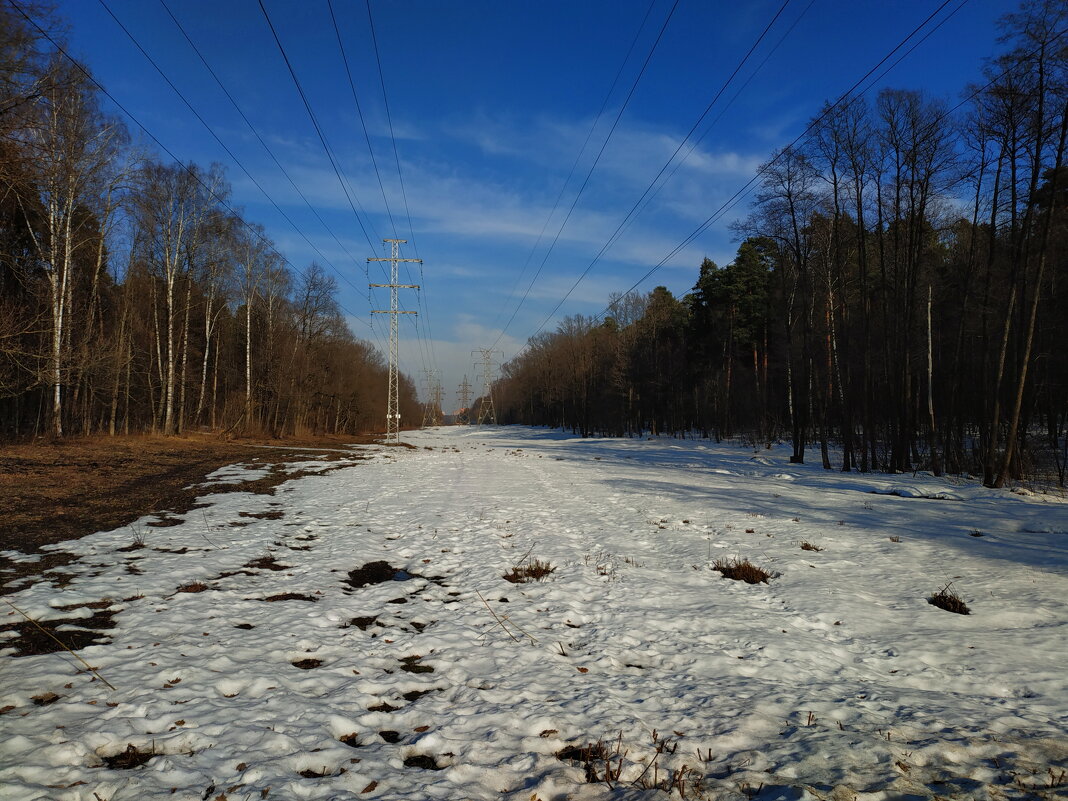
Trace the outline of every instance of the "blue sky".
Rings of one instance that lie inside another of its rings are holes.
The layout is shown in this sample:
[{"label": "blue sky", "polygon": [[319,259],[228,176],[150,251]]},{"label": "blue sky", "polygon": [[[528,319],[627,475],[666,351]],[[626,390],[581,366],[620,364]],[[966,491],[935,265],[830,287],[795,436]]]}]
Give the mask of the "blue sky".
[{"label": "blue sky", "polygon": [[[506,361],[541,327],[551,331],[565,314],[598,314],[613,291],[626,291],[743,185],[773,150],[793,140],[827,99],[836,99],[943,3],[939,0],[790,0],[753,56],[696,132],[701,142],[554,314],[550,314],[602,248],[781,6],[783,0],[542,0],[372,0],[371,7],[411,226],[410,230],[364,0],[332,0],[384,190],[380,189],[325,0],[262,0],[359,206],[362,231],[285,66],[257,0],[166,0],[167,5],[315,210],[309,210],[191,49],[159,0],[106,0],[106,4],[303,234],[289,224],[168,86],[98,0],[59,0],[58,13],[70,23],[69,44],[111,94],[181,160],[226,165],[235,204],[262,226],[298,270],[317,260],[339,281],[341,302],[353,332],[386,350],[387,318],[368,312],[389,307],[385,290],[368,297],[367,283],[384,281],[383,272],[365,258],[384,255],[382,237],[408,238],[401,255],[425,260],[402,281],[423,284],[422,292],[402,291],[402,307],[421,312],[401,320],[401,367],[419,383],[424,368],[440,370],[449,412],[464,374],[477,383],[470,350],[494,347]],[[996,20],[1017,5],[1007,0],[951,0],[932,21],[942,25],[873,87],[919,89],[954,100],[979,77],[983,58],[996,52]],[[638,287],[645,291],[661,283],[680,296],[692,286],[703,256],[725,265],[737,249],[728,224],[747,213],[744,203],[704,232]],[[560,227],[669,12],[662,38],[565,226]]]}]

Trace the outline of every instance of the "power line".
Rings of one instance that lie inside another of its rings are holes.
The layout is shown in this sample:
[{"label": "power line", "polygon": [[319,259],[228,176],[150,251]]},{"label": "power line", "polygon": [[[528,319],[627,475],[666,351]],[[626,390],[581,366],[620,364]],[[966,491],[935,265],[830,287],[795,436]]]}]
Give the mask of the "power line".
[{"label": "power line", "polygon": [[[164,152],[179,166],[183,166],[187,173],[218,203],[246,228],[296,274],[306,277],[306,273],[298,268],[252,223],[246,220],[194,171],[191,166],[183,165],[182,160],[112,94],[76,59],[72,56],[42,27],[23,9],[17,0],[10,0],[11,5],[30,24],[65,58],[77,69],[130,120],[135,124]],[[339,303],[338,307],[351,316],[358,319],[357,315]]]},{"label": "power line", "polygon": [[658,182],[740,71],[791,1],[786,0],[722,86],[669,158],[643,192],[608,239],[553,310],[554,314],[594,267],[659,193],[705,137],[781,44],[812,5],[812,0],[745,82],[728,102],[713,121],[692,144],[684,156],[676,162],[674,167],[665,179],[657,187]]},{"label": "power line", "polygon": [[[174,92],[232,160],[258,189],[276,210],[339,277],[369,300],[368,296],[339,271],[279,205],[232,151],[140,43],[104,0],[97,1]],[[255,128],[191,40],[164,0],[160,0],[161,4],[226,96],[300,196],[346,254],[355,260],[314,209],[259,134]]]},{"label": "power line", "polygon": [[535,242],[528,254],[520,271],[510,289],[507,298],[499,309],[490,327],[491,331],[500,319],[505,309],[509,307],[533,257],[538,248],[551,221],[557,210],[571,180],[601,119],[626,65],[629,61],[638,40],[655,5],[656,0],[651,0],[620,65],[581,146],[561,187],[552,208],[546,218]]},{"label": "power line", "polygon": [[[399,184],[414,252],[418,258],[420,252],[415,238],[414,229],[407,196],[388,96],[370,0],[365,1],[373,48],[377,65],[387,122],[394,155]],[[417,297],[417,304],[421,304],[423,309],[422,324],[426,333],[420,337],[432,365],[436,367],[436,363],[428,304],[423,290],[419,290]],[[425,278],[421,261],[419,267],[420,287],[425,286]],[[417,330],[420,323],[417,320]]]},{"label": "power line", "polygon": [[[258,189],[279,214],[316,253],[335,274],[370,303],[370,295],[361,289],[336,267],[333,263],[279,205],[225,143],[124,24],[104,0],[97,1],[174,92],[232,160]],[[193,42],[164,0],[159,0],[162,6],[217,84],[304,202],[346,255],[355,262],[355,259],[314,208],[269,147]],[[372,317],[367,325],[382,345],[381,338],[375,330]]]},{"label": "power line", "polygon": [[[374,248],[371,238],[356,206],[363,210],[354,190],[350,193],[350,187],[342,176],[342,172],[333,152],[326,139],[322,129],[298,78],[291,62],[264,4],[263,0],[258,0],[259,6],[292,79],[335,174],[341,186],[352,211],[370,247]],[[368,218],[368,225],[372,224]]]},{"label": "power line", "polygon": [[396,227],[392,212],[389,206],[384,186],[372,145],[352,74],[348,58],[339,29],[333,6],[333,0],[328,0],[327,4],[331,20],[341,54],[356,110],[358,114],[365,139],[382,196],[384,205],[390,220],[391,228],[395,238],[397,235]]},{"label": "power line", "polygon": [[634,94],[679,4],[679,0],[675,0],[627,95],[616,116],[606,138],[602,144],[576,196],[562,222],[538,269],[510,317],[491,347],[496,347],[525,301],[548,260],[573,212],[617,127],[621,118]]},{"label": "power line", "polygon": [[[954,0],[945,0],[887,54],[809,124],[798,136],[767,163],[729,199],[627,290],[626,295],[646,280],[735,205],[768,170],[815,127],[832,110],[852,96],[856,89],[865,82],[950,4]],[[966,4],[969,0],[961,0],[958,6],[875,79],[876,81],[909,54]],[[552,318],[576,286],[577,282],[530,336],[535,337]],[[608,312],[607,307],[593,318],[598,319]]]},{"label": "power line", "polygon": [[[640,205],[645,200],[688,141],[693,135],[762,42],[789,4],[790,0],[784,2],[716,93],[674,151],[626,214],[609,238],[550,313],[545,321],[539,326],[538,331],[552,318],[571,294],[586,277],[601,258],[618,238],[631,220],[635,217]],[[692,153],[692,149],[683,160]]]},{"label": "power line", "polygon": [[715,117],[696,139],[690,145],[684,156],[676,162],[667,176],[649,195],[634,215],[610,237],[608,248],[612,247],[634,223],[671,180],[680,168],[689,158],[700,144],[708,135],[777,51],[817,0],[810,0],[806,6],[772,47]]},{"label": "power line", "polygon": [[[878,75],[859,93],[854,95],[854,91],[871,76],[883,64],[952,0],[947,0],[859,80],[810,122],[804,130],[757,171],[755,175],[666,256],[629,288],[625,294],[629,293],[655,273],[670,259],[750,194],[754,185],[782,156],[796,145],[837,106],[845,101],[847,105],[863,95],[877,82],[928,38],[963,7],[970,0],[961,0],[957,7],[896,60]],[[993,81],[977,90],[932,122],[928,127],[940,122],[991,85]],[[609,309],[605,308],[594,319],[601,318]]]},{"label": "power line", "polygon": [[390,111],[387,93],[372,12],[370,0],[366,0],[366,6],[373,47],[377,64],[385,111],[394,153],[402,197],[409,225],[409,229],[412,240],[413,249],[418,257],[418,248],[414,236],[414,231],[407,199],[393,124]]}]

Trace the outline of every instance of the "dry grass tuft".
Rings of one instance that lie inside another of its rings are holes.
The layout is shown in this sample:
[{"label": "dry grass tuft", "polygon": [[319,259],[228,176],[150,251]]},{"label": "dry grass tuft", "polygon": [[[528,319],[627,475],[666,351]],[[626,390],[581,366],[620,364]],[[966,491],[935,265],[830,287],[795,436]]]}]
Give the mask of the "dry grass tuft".
[{"label": "dry grass tuft", "polygon": [[660,765],[661,757],[676,754],[679,741],[663,737],[653,729],[651,752],[638,759],[629,757],[631,749],[624,747],[622,731],[615,740],[599,740],[583,746],[570,745],[556,752],[555,756],[561,761],[581,764],[585,770],[585,782],[592,784],[603,784],[611,790],[618,791],[627,786],[643,790],[659,790],[673,797],[676,793],[680,799],[707,799],[702,773],[685,764],[672,768]]},{"label": "dry grass tuft", "polygon": [[744,581],[749,584],[766,583],[773,577],[772,573],[753,564],[749,561],[736,558],[729,559],[719,559],[714,562],[713,569],[721,573],[724,577],[734,580]]},{"label": "dry grass tuft", "polygon": [[927,599],[928,603],[942,609],[959,614],[966,615],[970,614],[969,608],[961,597],[949,589],[951,585],[947,585]]},{"label": "dry grass tuft", "polygon": [[528,583],[532,581],[540,581],[549,575],[555,572],[556,568],[546,561],[541,561],[537,559],[532,559],[524,565],[517,565],[512,567],[509,572],[503,575],[504,579],[512,583]]},{"label": "dry grass tuft", "polygon": [[801,541],[800,544],[801,549],[807,551],[820,552],[824,550],[823,548],[810,542],[806,541]]},{"label": "dry grass tuft", "polygon": [[273,595],[262,599],[264,602],[276,602],[294,600],[312,602],[316,602],[317,598],[306,594],[290,592]]},{"label": "dry grass tuft", "polygon": [[146,751],[142,751],[132,744],[128,744],[126,750],[114,755],[101,757],[108,768],[115,770],[133,769],[139,767],[147,762],[158,754],[153,747]]},{"label": "dry grass tuft", "polygon": [[210,589],[208,585],[202,582],[197,581],[191,582],[179,586],[176,590],[176,592],[183,593],[198,593]]}]

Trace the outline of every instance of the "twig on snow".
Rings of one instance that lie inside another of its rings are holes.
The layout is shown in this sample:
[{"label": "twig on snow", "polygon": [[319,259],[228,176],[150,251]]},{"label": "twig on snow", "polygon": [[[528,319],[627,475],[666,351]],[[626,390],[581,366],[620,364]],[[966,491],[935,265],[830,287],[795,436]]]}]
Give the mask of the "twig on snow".
[{"label": "twig on snow", "polygon": [[26,613],[17,607],[9,601],[5,601],[9,606],[24,617],[33,625],[43,633],[53,640],[65,650],[77,659],[92,673],[113,691],[117,691],[117,688],[109,682],[93,667],[75,652]]}]

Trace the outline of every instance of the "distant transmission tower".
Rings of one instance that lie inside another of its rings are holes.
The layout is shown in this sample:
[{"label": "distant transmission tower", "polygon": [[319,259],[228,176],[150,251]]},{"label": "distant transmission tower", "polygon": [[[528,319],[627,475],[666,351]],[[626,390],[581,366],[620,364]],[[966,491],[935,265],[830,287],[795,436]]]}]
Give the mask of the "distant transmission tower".
[{"label": "distant transmission tower", "polygon": [[493,425],[497,423],[492,393],[493,372],[494,368],[493,355],[500,352],[503,357],[503,352],[490,349],[477,349],[472,351],[472,355],[481,353],[481,363],[483,384],[482,397],[477,420],[477,424],[481,426],[488,418]]},{"label": "distant transmission tower", "polygon": [[434,396],[435,379],[432,370],[428,368],[424,368],[424,397],[425,397],[423,418],[421,427],[424,428],[435,425]]},{"label": "distant transmission tower", "polygon": [[422,264],[422,259],[399,258],[399,244],[407,242],[403,239],[382,239],[391,244],[391,258],[368,258],[367,262],[391,262],[390,284],[369,284],[371,288],[382,287],[391,289],[391,301],[390,310],[372,310],[372,314],[390,314],[390,341],[386,442],[399,442],[399,423],[400,419],[399,406],[398,370],[399,352],[399,331],[398,314],[416,314],[416,311],[399,311],[398,291],[401,287],[419,289],[419,285],[398,283],[398,262],[413,262]]},{"label": "distant transmission tower", "polygon": [[444,424],[442,408],[444,393],[440,378],[435,378],[431,395],[433,406],[433,425],[438,426]]},{"label": "distant transmission tower", "polygon": [[424,368],[424,379],[426,400],[424,404],[423,428],[441,425],[443,421],[441,409],[443,394],[440,378],[435,375],[435,371]]},{"label": "distant transmission tower", "polygon": [[462,383],[457,390],[459,405],[456,420],[456,425],[469,425],[470,421],[469,408],[472,392],[471,386],[466,375],[465,375]]}]

